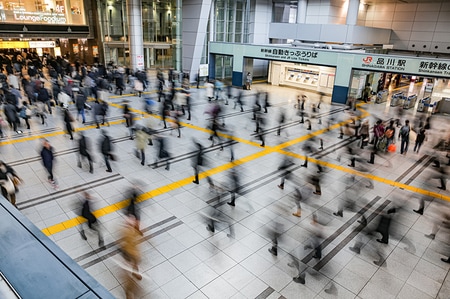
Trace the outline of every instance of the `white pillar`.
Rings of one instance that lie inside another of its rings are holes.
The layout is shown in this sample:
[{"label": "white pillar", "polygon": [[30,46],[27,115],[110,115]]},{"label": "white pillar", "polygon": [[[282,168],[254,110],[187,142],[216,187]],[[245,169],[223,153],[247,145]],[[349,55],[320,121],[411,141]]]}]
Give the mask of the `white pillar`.
[{"label": "white pillar", "polygon": [[301,23],[302,24],[306,23],[306,16],[308,0],[298,0],[297,9],[297,20],[296,18],[297,23]]},{"label": "white pillar", "polygon": [[357,24],[360,1],[361,0],[348,0],[349,2],[347,14],[346,23],[348,25],[355,25]]},{"label": "white pillar", "polygon": [[143,41],[142,18],[142,0],[127,0],[127,6],[128,30],[128,34],[130,57],[130,69],[135,70],[140,70],[144,69]]}]

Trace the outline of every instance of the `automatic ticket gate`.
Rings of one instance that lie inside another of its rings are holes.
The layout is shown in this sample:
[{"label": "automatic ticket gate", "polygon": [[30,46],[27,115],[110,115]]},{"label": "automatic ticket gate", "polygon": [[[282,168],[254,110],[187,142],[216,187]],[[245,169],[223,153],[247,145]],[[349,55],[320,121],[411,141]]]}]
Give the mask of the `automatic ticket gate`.
[{"label": "automatic ticket gate", "polygon": [[414,107],[417,101],[417,95],[413,95],[409,96],[404,100],[403,109],[409,109]]},{"label": "automatic ticket gate", "polygon": [[403,92],[398,92],[400,93],[393,94],[391,97],[391,102],[390,106],[394,107],[396,106],[403,105],[404,103],[405,97]]}]

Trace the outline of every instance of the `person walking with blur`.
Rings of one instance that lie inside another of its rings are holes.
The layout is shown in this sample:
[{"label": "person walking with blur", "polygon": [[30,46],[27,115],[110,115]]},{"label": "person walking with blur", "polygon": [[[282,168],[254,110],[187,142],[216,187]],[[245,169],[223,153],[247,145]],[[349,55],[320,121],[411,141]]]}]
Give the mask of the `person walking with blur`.
[{"label": "person walking with blur", "polygon": [[422,145],[425,140],[426,136],[426,130],[422,128],[421,128],[418,133],[416,137],[414,149],[414,152],[417,152],[418,155],[420,149]]},{"label": "person walking with blur", "polygon": [[132,268],[132,276],[137,279],[141,280],[143,276],[139,273],[139,269],[138,267],[141,260],[141,254],[140,250],[138,246],[142,235],[138,228],[137,221],[135,217],[131,213],[126,216],[125,222],[121,229],[120,234],[119,246],[123,257]]},{"label": "person walking with blur", "polygon": [[405,125],[401,127],[398,137],[401,138],[401,144],[400,153],[402,154],[406,154],[408,149],[409,141],[409,137],[411,128],[410,128],[409,124],[409,120],[405,120]]},{"label": "person walking with blur", "polygon": [[16,207],[16,192],[18,191],[17,187],[22,181],[17,174],[13,168],[2,161],[0,161],[0,182],[1,192],[4,197],[9,200],[12,205]]},{"label": "person walking with blur", "polygon": [[[98,235],[98,245],[99,247],[104,249],[104,240],[102,234],[102,233],[99,227],[99,223],[96,217],[92,212],[91,209],[91,204],[92,198],[90,194],[86,191],[83,191],[82,196],[83,194],[83,202],[81,212],[81,216],[86,220],[88,228],[91,230],[95,231]],[[85,240],[88,240],[83,227],[84,225],[82,222],[80,233],[81,237]]]},{"label": "person walking with blur", "polygon": [[79,168],[82,168],[82,161],[85,157],[88,160],[89,164],[89,171],[92,175],[93,171],[93,161],[91,156],[89,153],[89,141],[88,139],[82,131],[79,132],[80,137],[78,141],[79,147],[78,163],[77,164]]},{"label": "person walking with blur", "polygon": [[54,178],[53,172],[54,154],[54,150],[52,146],[50,144],[48,140],[44,139],[43,141],[43,145],[40,153],[43,164],[48,173],[48,180],[50,184],[51,184],[54,189],[58,188],[56,180]]},{"label": "person walking with blur", "polygon": [[107,168],[106,171],[107,172],[112,172],[112,171],[109,160],[111,158],[112,154],[112,144],[111,139],[108,135],[106,131],[107,130],[102,130],[102,135],[100,145],[100,150],[103,156],[104,156],[104,160]]}]

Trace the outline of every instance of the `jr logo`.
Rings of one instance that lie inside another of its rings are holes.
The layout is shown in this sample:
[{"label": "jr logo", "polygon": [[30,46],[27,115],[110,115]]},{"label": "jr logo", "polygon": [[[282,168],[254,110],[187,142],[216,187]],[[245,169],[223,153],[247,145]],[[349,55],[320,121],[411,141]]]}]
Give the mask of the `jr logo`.
[{"label": "jr logo", "polygon": [[372,62],[373,58],[370,56],[365,57],[367,58],[363,58],[363,62],[366,64],[370,64]]}]

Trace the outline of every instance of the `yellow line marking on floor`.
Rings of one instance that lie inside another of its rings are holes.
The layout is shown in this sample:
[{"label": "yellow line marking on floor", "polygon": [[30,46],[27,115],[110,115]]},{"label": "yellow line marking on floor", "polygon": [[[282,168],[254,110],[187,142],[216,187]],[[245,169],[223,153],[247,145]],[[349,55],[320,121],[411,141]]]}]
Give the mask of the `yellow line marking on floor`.
[{"label": "yellow line marking on floor", "polygon": [[[200,173],[199,181],[213,175],[227,170],[231,168],[254,160],[271,153],[276,152],[304,160],[307,157],[291,152],[282,150],[282,149],[321,134],[327,131],[327,129],[322,129],[281,144],[276,146],[270,146],[264,147],[262,151],[255,153],[234,161],[216,167]],[[371,174],[365,173],[328,162],[308,157],[309,162],[367,178],[396,187],[401,188],[417,193],[443,199],[450,202],[450,197],[445,195],[400,183],[377,176]],[[146,192],[138,197],[138,202],[145,201],[157,196],[187,185],[192,183],[194,176],[190,176],[185,178]],[[55,234],[62,231],[76,226],[86,221],[83,217],[79,216],[43,229],[42,232],[48,236]],[[96,217],[100,217],[117,211],[125,208],[129,202],[129,198],[100,209],[93,212]],[[349,121],[344,121],[330,127],[330,129],[335,129]],[[207,131],[206,129],[190,125],[191,127]],[[235,136],[228,136],[236,140]],[[253,142],[247,141],[248,145]],[[363,111],[363,115],[368,112]]]}]

